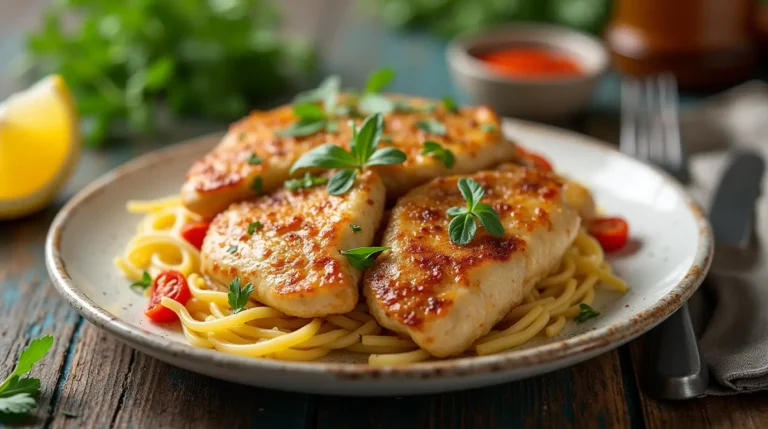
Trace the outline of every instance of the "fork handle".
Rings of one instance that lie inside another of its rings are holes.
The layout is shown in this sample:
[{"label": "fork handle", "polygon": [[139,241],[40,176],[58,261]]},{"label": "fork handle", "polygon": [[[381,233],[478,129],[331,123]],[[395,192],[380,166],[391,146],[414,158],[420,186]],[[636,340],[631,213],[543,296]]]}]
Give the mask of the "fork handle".
[{"label": "fork handle", "polygon": [[652,396],[659,399],[687,399],[700,396],[705,392],[709,381],[709,374],[708,369],[700,354],[687,302],[682,307],[649,333],[646,345],[646,352],[644,381],[646,391]]}]

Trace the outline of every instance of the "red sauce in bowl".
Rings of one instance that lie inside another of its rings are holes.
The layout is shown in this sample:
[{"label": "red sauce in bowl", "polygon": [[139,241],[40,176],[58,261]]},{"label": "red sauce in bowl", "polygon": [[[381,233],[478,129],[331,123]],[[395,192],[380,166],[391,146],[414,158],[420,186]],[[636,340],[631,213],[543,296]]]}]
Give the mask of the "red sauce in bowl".
[{"label": "red sauce in bowl", "polygon": [[487,66],[496,72],[505,76],[514,78],[537,79],[567,78],[581,76],[584,72],[580,64],[567,55],[552,49],[537,47],[509,47],[477,55],[477,58],[484,62]]}]

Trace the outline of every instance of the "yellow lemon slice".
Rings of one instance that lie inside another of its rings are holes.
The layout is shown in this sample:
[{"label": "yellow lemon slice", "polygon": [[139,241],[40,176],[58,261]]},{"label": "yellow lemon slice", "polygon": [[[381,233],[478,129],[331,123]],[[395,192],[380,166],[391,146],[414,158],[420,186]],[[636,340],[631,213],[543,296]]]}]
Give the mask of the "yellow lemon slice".
[{"label": "yellow lemon slice", "polygon": [[13,95],[0,104],[0,220],[20,217],[40,209],[49,203],[68,177],[79,156],[80,148],[80,139],[76,109],[70,92],[60,76],[53,75],[45,78],[27,90]]}]

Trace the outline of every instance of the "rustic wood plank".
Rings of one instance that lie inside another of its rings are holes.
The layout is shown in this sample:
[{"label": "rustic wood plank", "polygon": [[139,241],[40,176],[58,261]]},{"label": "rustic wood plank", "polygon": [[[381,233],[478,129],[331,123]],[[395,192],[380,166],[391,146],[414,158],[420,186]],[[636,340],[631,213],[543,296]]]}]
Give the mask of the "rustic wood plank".
[{"label": "rustic wood plank", "polygon": [[367,398],[321,397],[317,400],[318,419],[317,428],[360,428],[414,427],[423,428],[550,427],[565,428],[630,427],[629,413],[626,405],[618,353],[613,351],[576,366],[539,377],[499,386],[440,395],[392,398]]},{"label": "rustic wood plank", "polygon": [[[711,396],[700,399],[681,401],[660,401],[646,395],[641,388],[640,393],[640,401],[645,422],[648,429],[658,429],[674,427],[705,428],[762,429],[768,427],[768,392],[763,392],[730,396]],[[643,337],[631,344],[632,359],[637,376],[642,377],[642,370],[641,365],[644,346]]]}]

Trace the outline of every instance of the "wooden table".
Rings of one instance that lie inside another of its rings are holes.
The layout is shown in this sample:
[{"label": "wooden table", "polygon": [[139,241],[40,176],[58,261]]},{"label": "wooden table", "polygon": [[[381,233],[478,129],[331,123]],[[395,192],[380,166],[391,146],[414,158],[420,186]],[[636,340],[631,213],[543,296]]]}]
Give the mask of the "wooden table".
[{"label": "wooden table", "polygon": [[[539,377],[495,387],[441,395],[387,398],[351,398],[293,394],[248,387],[201,376],[169,365],[134,350],[87,323],[59,297],[48,278],[43,261],[43,243],[47,228],[58,208],[82,186],[104,172],[134,156],[157,147],[158,143],[141,143],[85,153],[75,177],[51,208],[28,218],[0,224],[0,378],[11,371],[18,353],[30,339],[46,333],[55,336],[54,348],[32,373],[43,381],[40,405],[27,422],[29,426],[76,427],[149,427],[370,428],[536,427],[661,428],[768,428],[768,393],[712,398],[665,404],[647,397],[638,386],[638,366],[642,339],[579,365]],[[341,74],[349,85],[361,85],[367,72],[380,65],[394,65],[400,76],[394,90],[437,97],[453,92],[444,63],[443,42],[424,34],[411,32],[395,33],[380,28],[367,17],[344,6],[348,0],[306,1],[286,1],[290,13],[289,27],[318,37],[327,70]],[[20,83],[7,78],[7,61],[19,51],[23,32],[36,24],[43,0],[4,0],[0,8],[0,95],[5,95]]]}]

